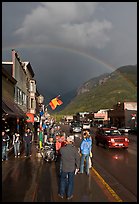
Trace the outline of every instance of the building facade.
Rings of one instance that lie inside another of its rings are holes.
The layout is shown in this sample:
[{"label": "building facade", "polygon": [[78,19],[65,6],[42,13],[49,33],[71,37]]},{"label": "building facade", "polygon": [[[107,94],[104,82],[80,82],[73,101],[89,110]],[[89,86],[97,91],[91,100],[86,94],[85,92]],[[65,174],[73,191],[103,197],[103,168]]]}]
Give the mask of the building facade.
[{"label": "building facade", "polygon": [[125,127],[135,128],[136,123],[137,119],[137,102],[124,102],[122,103],[118,102],[117,104],[113,106],[113,110],[109,110],[109,115],[111,124],[112,124],[117,127],[122,127],[127,126]]},{"label": "building facade", "polygon": [[[34,124],[32,121],[32,125],[29,121],[27,125],[26,123],[28,120],[27,121],[27,113],[29,113],[33,115],[34,116],[39,114],[38,101],[37,99],[40,94],[39,93],[37,90],[36,80],[34,78],[35,74],[34,73],[31,65],[30,62],[26,62],[22,61],[18,53],[13,49],[12,52],[12,62],[2,62],[2,65],[9,75],[8,77],[9,77],[13,80],[14,86],[8,88],[8,92],[9,92],[13,95],[7,94],[9,99],[8,98],[9,103],[12,103],[12,100],[18,109],[19,108],[25,116],[25,120],[24,123],[26,126],[32,126],[32,128]],[[6,89],[6,79],[3,83],[2,90],[3,90],[2,97],[4,101]],[[18,117],[17,119],[18,123],[20,123],[20,119]],[[14,105],[12,105],[11,109],[14,108]],[[12,88],[12,92],[11,90]]]},{"label": "building facade", "polygon": [[24,131],[24,123],[26,116],[24,112],[19,107],[15,102],[14,99],[14,95],[15,87],[17,82],[10,74],[10,73],[5,70],[3,66],[2,67],[2,129],[6,131],[8,131],[8,135],[9,135],[11,139],[10,141],[10,145],[12,145],[12,136],[17,130],[21,135]]},{"label": "building facade", "polygon": [[93,120],[94,124],[108,124],[110,120],[108,113],[109,109],[102,109],[97,112],[93,114]]}]

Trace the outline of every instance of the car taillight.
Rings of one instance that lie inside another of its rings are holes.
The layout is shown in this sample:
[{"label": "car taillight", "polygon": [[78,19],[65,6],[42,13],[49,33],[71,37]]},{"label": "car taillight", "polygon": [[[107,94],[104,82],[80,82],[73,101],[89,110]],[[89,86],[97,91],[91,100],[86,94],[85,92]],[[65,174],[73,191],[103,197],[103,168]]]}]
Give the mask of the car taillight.
[{"label": "car taillight", "polygon": [[109,140],[112,142],[115,142],[115,140],[113,139]]}]

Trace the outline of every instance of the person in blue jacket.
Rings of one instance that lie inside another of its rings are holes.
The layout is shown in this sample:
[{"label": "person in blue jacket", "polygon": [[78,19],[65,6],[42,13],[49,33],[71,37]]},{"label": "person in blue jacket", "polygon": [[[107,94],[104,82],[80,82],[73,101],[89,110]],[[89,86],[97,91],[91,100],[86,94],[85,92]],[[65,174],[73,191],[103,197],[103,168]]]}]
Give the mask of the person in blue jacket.
[{"label": "person in blue jacket", "polygon": [[80,172],[78,173],[83,173],[84,171],[84,165],[86,159],[85,171],[86,169],[86,174],[89,175],[89,158],[92,146],[92,141],[88,135],[87,132],[84,132],[83,135],[83,139],[80,145],[81,158],[80,167]]}]

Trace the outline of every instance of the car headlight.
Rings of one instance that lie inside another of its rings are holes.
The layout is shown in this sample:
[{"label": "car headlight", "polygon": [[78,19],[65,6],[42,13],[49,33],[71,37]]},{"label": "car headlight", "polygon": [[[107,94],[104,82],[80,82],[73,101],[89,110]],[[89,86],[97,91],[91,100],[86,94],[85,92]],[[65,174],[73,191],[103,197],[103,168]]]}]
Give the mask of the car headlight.
[{"label": "car headlight", "polygon": [[112,142],[115,142],[115,140],[113,139],[109,140]]}]

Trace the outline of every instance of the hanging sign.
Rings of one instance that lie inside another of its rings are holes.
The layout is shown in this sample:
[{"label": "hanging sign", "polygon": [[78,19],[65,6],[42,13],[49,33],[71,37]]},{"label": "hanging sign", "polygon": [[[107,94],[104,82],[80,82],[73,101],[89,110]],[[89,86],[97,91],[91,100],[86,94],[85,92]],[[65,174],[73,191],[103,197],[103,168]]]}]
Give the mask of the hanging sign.
[{"label": "hanging sign", "polygon": [[26,113],[27,118],[26,121],[27,122],[34,122],[34,115],[31,113]]}]

